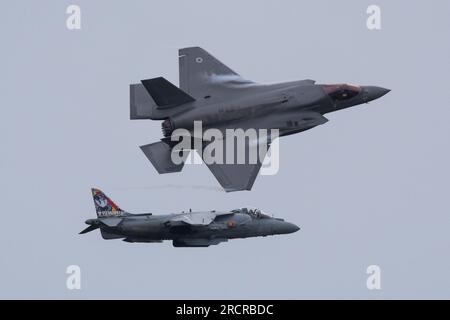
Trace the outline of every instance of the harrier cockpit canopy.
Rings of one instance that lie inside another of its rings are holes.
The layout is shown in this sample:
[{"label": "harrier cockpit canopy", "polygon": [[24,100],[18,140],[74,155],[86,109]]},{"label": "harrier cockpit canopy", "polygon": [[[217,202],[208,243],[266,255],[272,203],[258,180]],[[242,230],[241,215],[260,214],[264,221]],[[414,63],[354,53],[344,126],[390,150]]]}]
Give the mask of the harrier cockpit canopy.
[{"label": "harrier cockpit canopy", "polygon": [[264,213],[259,209],[252,207],[246,207],[241,209],[242,212],[249,215],[250,216],[254,219],[258,219],[271,218],[266,214]]}]

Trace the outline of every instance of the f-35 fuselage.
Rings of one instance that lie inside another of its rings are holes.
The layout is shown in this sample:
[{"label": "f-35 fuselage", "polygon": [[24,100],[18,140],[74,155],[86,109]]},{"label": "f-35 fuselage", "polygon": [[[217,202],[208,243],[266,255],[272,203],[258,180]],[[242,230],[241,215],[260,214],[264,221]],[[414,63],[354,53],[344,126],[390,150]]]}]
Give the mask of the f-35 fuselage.
[{"label": "f-35 fuselage", "polygon": [[[213,140],[228,141],[235,138],[224,137],[227,130],[240,129],[244,131],[271,132],[267,139],[252,138],[243,153],[249,150],[255,145],[265,145],[263,151],[272,141],[272,131],[276,131],[275,136],[284,136],[304,131],[328,122],[324,114],[372,101],[386,94],[390,90],[379,87],[365,86],[316,84],[314,80],[305,80],[265,85],[246,80],[200,47],[179,49],[179,68],[180,88],[175,86],[161,77],[143,80],[138,84],[131,84],[130,89],[130,110],[131,119],[142,119],[163,120],[162,125],[163,136],[162,141],[141,146],[142,150],[160,174],[181,171],[183,166],[171,156],[180,150],[173,149],[180,137],[197,143],[181,150],[193,149],[197,150],[223,188],[227,191],[250,190],[253,184],[263,159],[259,159],[256,167],[253,163],[236,164],[206,163],[203,152]],[[221,138],[209,140],[196,134],[196,123],[201,123],[201,130],[214,129],[221,133]],[[228,150],[223,150],[222,154],[227,154]],[[240,136],[241,141],[248,138]]]},{"label": "f-35 fuselage", "polygon": [[369,86],[356,87],[344,84],[334,85],[327,85],[315,84],[310,79],[282,84],[269,85],[249,84],[242,84],[238,86],[231,84],[220,84],[221,91],[229,90],[226,100],[208,94],[203,100],[197,100],[186,104],[182,111],[166,118],[163,124],[164,135],[169,138],[173,131],[180,128],[190,130],[194,129],[194,121],[201,121],[204,129],[218,127],[239,128],[240,122],[246,122],[245,127],[249,127],[248,122],[259,124],[255,127],[263,127],[267,129],[280,129],[280,136],[310,129],[319,124],[314,123],[310,125],[290,123],[290,120],[300,118],[309,112],[314,112],[321,115],[368,102],[381,96],[390,91],[384,88]]}]

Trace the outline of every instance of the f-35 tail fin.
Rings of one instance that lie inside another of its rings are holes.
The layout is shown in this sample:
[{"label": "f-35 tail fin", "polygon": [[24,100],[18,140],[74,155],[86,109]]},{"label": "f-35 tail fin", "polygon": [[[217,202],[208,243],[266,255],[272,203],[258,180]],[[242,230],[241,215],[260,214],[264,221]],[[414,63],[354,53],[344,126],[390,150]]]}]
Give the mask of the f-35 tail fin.
[{"label": "f-35 tail fin", "polygon": [[245,79],[205,50],[199,47],[187,47],[179,50],[179,75],[180,89],[197,99],[202,98],[206,95],[210,95],[212,90],[211,86],[219,85],[224,83],[243,84],[251,83],[251,81]]}]

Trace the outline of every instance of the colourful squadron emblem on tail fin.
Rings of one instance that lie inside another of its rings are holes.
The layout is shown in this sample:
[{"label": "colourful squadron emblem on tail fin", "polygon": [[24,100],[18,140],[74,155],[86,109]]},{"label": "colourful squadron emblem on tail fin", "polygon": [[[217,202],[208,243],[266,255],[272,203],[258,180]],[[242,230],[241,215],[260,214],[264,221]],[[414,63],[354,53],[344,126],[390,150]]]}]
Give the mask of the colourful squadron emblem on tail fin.
[{"label": "colourful squadron emblem on tail fin", "polygon": [[92,194],[97,214],[99,217],[118,216],[123,215],[124,211],[119,208],[115,203],[104,194],[101,190],[93,188],[92,190]]}]

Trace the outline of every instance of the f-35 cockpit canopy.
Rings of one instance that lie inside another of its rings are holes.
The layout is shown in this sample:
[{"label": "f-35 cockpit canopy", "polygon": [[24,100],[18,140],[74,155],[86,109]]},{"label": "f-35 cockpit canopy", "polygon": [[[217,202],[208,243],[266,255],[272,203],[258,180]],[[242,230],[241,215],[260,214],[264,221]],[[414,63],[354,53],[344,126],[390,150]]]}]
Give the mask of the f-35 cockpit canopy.
[{"label": "f-35 cockpit canopy", "polygon": [[332,100],[336,101],[340,101],[350,99],[356,96],[361,92],[361,88],[357,86],[346,84],[335,84],[331,85],[322,85],[322,86],[325,91],[330,97]]}]

